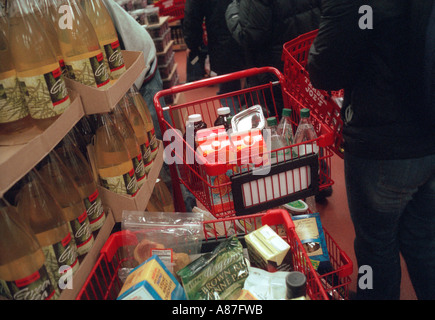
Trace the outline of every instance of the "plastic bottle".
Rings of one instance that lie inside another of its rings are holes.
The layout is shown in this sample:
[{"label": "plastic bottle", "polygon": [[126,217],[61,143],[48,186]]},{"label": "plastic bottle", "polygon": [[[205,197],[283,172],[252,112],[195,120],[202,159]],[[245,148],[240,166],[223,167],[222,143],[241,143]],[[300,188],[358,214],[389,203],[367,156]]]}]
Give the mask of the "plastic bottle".
[{"label": "plastic bottle", "polygon": [[217,112],[218,116],[214,123],[214,126],[217,126],[224,125],[225,129],[228,130],[228,122],[227,120],[230,115],[231,115],[229,107],[223,107],[218,109],[217,108]]},{"label": "plastic bottle", "polygon": [[49,190],[47,185],[42,181],[36,172],[30,171],[24,180],[24,184],[18,195],[18,202],[17,207],[19,215],[19,219],[25,223],[35,235],[44,253],[49,274],[52,280],[56,285],[56,292],[59,288],[57,285],[61,276],[59,268],[65,265],[71,267],[73,274],[77,271],[79,267],[78,254],[76,244],[61,208],[57,201]]},{"label": "plastic bottle", "polygon": [[86,0],[80,2],[93,26],[98,38],[102,50],[110,72],[111,79],[116,80],[126,71],[126,69],[121,49],[116,30],[112,21],[109,13],[103,2],[100,0]]},{"label": "plastic bottle", "polygon": [[9,29],[8,23],[9,25],[6,13],[4,9],[0,5],[0,32],[4,34],[3,35],[7,40],[8,34],[8,27]]},{"label": "plastic bottle", "polygon": [[97,129],[95,137],[95,163],[102,186],[113,192],[120,194],[133,196],[137,193],[138,187],[133,165],[129,152],[125,144],[121,134],[116,127],[108,114],[99,114],[98,117]]},{"label": "plastic bottle", "polygon": [[270,117],[268,118],[267,119],[267,129],[269,129],[270,130],[269,135],[270,133],[271,145],[271,164],[272,164],[286,160],[284,157],[284,153],[288,151],[285,149],[277,151],[276,150],[283,148],[287,146],[287,141],[284,136],[280,135],[277,130],[277,119],[274,117]]},{"label": "plastic bottle", "polygon": [[5,135],[20,132],[32,127],[34,125],[18,83],[16,69],[12,57],[9,45],[7,40],[3,33],[0,33],[0,116],[0,134]]},{"label": "plastic bottle", "polygon": [[68,169],[81,194],[87,213],[90,225],[91,231],[94,232],[98,231],[103,225],[106,219],[106,217],[103,206],[102,201],[89,164],[82,154],[79,149],[70,136],[67,135],[62,141],[61,145],[55,149],[59,157]]},{"label": "plastic bottle", "polygon": [[21,89],[24,94],[29,111],[31,116],[38,127],[43,130],[46,128],[64,112],[71,103],[61,70],[58,59],[51,45],[47,35],[31,12],[27,4],[27,0],[17,0],[8,2],[9,32],[9,37],[8,37],[17,74]]},{"label": "plastic bottle", "polygon": [[134,85],[129,89],[128,95],[132,100],[142,117],[145,125],[145,129],[147,133],[151,151],[151,157],[153,161],[158,153],[158,145],[159,147],[158,141],[156,137],[154,123],[148,106],[146,102],[135,85]]},{"label": "plastic bottle", "polygon": [[[293,148],[293,153],[300,157],[306,155],[314,153],[318,153],[318,147],[316,141],[306,143],[302,143],[309,141],[317,139],[317,135],[313,126],[311,122],[310,115],[310,109],[305,108],[300,111],[300,121],[296,131],[294,139],[294,144],[301,144]],[[300,170],[301,175],[302,189],[307,188],[310,182],[311,178],[311,173],[309,167],[301,167]],[[311,212],[317,212],[316,204],[314,196],[310,196],[305,199],[305,201],[308,205]]]},{"label": "plastic bottle", "polygon": [[46,183],[50,192],[57,201],[62,209],[65,219],[69,222],[69,226],[77,246],[77,252],[80,257],[87,254],[93,245],[94,241],[94,237],[91,231],[86,209],[81,195],[76,184],[68,171],[55,152],[51,152],[38,166],[42,178]]},{"label": "plastic bottle", "polygon": [[134,168],[138,187],[141,187],[146,180],[147,176],[146,172],[142,157],[142,153],[138,142],[136,138],[135,133],[129,121],[121,108],[120,104],[117,104],[112,113],[111,112],[111,117],[115,125],[121,134],[124,140],[124,142],[129,152]]},{"label": "plastic bottle", "polygon": [[57,14],[60,20],[56,25],[61,49],[63,54],[66,67],[68,71],[68,77],[83,84],[104,90],[110,86],[110,73],[104,61],[104,56],[94,29],[86,14],[81,7],[75,0],[60,0],[58,3],[59,7],[69,6],[69,13],[63,15]]},{"label": "plastic bottle", "polygon": [[28,0],[28,4],[31,9],[33,14],[40,25],[45,32],[49,41],[58,60],[63,74],[65,77],[66,73],[66,69],[56,30],[55,26],[52,19],[47,5],[45,0]]},{"label": "plastic bottle", "polygon": [[154,161],[153,156],[148,138],[148,136],[145,125],[143,119],[138,110],[134,104],[131,97],[125,95],[119,104],[124,113],[133,129],[135,135],[140,147],[142,154],[143,161],[145,168],[145,173],[148,175],[151,170]]},{"label": "plastic bottle", "polygon": [[291,271],[286,277],[286,300],[311,300],[307,294],[307,289],[306,276],[302,272],[296,271]]},{"label": "plastic bottle", "polygon": [[159,178],[156,181],[155,186],[153,190],[153,196],[154,194],[156,200],[161,204],[164,213],[165,212],[175,212],[175,209],[173,201],[172,196],[166,185],[164,181]]},{"label": "plastic bottle", "polygon": [[12,217],[17,215],[16,209],[0,199],[0,294],[7,299],[16,300],[49,300],[55,298],[55,286],[49,278],[45,262],[44,254],[35,236],[29,232],[29,228],[24,227],[23,224],[19,223]]},{"label": "plastic bottle", "polygon": [[[197,131],[203,129],[207,128],[207,124],[202,120],[202,118],[201,114],[193,114],[188,116],[188,121],[187,119],[186,126],[185,141],[188,143],[192,137],[187,136],[190,134],[193,134],[193,139],[194,141],[196,136]],[[195,144],[195,148],[196,150],[196,146]],[[186,140],[187,138],[189,141]]]},{"label": "plastic bottle", "polygon": [[292,126],[291,117],[292,110],[290,109],[284,108],[282,113],[282,117],[278,125],[277,130],[278,134],[279,134],[285,137],[288,146],[292,145],[294,142],[294,138]]}]

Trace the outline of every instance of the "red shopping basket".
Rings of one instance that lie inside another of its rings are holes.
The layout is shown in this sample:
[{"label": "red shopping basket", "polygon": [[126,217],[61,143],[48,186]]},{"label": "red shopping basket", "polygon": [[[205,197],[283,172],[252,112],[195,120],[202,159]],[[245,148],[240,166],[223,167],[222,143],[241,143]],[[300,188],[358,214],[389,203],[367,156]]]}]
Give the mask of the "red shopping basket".
[{"label": "red shopping basket", "polygon": [[[186,153],[195,154],[195,152],[183,137],[187,116],[193,114],[200,114],[210,129],[217,117],[217,109],[221,107],[229,107],[233,114],[256,105],[262,105],[265,118],[277,115],[277,94],[281,95],[283,107],[293,109],[292,118],[294,133],[299,122],[300,110],[305,107],[283,89],[284,77],[277,69],[270,67],[250,69],[175,86],[157,93],[154,98],[154,102],[165,145],[165,158],[170,167],[174,193],[174,200],[176,211],[185,212],[184,200],[181,193],[180,184],[184,185],[206,209],[217,218],[222,218],[235,215],[254,214],[294,200],[306,198],[333,184],[331,177],[331,158],[333,154],[329,147],[332,143],[332,132],[314,114],[312,118],[318,138],[301,144],[270,151],[270,155],[278,157],[284,155],[284,160],[271,165],[269,173],[258,175],[251,165],[252,159],[251,155],[237,155],[237,160],[220,163],[212,162],[200,155],[196,154],[196,161],[188,161]],[[273,75],[277,80],[261,85],[219,95],[214,95],[183,103],[162,108],[160,100],[169,95],[174,95],[218,84],[267,73]],[[315,146],[320,152],[303,155],[304,150],[312,150]],[[182,148],[173,148],[174,142],[181,144]],[[296,150],[297,154],[291,150]]]},{"label": "red shopping basket", "polygon": [[[313,267],[295,231],[294,224],[287,212],[283,210],[271,210],[266,213],[239,217],[232,217],[220,220],[207,221],[203,222],[205,238],[202,247],[204,252],[208,252],[219,242],[218,229],[224,229],[225,233],[222,237],[223,239],[236,233],[242,240],[244,235],[266,224],[274,228],[278,234],[284,229],[284,233],[280,233],[285,241],[290,245],[294,269],[304,273],[307,278],[307,293],[312,300],[327,300],[336,298],[347,299],[350,280],[349,276],[352,272],[352,263],[346,255],[329,236],[327,232],[325,233],[334,270],[331,274],[319,276]],[[113,300],[117,298],[123,284],[120,274],[124,268],[128,269],[137,266],[132,254],[133,250],[126,250],[128,246],[134,248],[139,242],[134,232],[124,230],[111,235],[102,249],[99,258],[78,295],[76,300]],[[233,233],[229,230],[232,226],[237,232]],[[334,283],[328,280],[334,276]]]},{"label": "red shopping basket", "polygon": [[340,104],[335,100],[343,97],[343,90],[329,92],[314,88],[310,80],[306,67],[310,48],[319,30],[313,30],[294,39],[284,44],[282,58],[284,62],[284,75],[286,79],[286,90],[303,105],[311,110],[323,124],[329,127],[334,134],[334,142],[331,149],[339,156],[343,158],[343,146],[342,131],[343,123],[340,114]]},{"label": "red shopping basket", "polygon": [[166,16],[170,17],[168,22],[171,22],[183,19],[184,17],[185,0],[162,0],[155,2],[153,5],[159,8],[159,15],[162,16]]}]

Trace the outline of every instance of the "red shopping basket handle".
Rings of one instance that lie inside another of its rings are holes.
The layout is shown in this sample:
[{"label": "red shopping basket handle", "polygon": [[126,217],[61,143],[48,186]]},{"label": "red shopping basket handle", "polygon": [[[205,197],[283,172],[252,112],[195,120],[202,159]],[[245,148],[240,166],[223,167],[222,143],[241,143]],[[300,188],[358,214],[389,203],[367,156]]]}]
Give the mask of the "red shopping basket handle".
[{"label": "red shopping basket handle", "polygon": [[285,81],[284,75],[276,68],[272,67],[262,67],[258,68],[252,68],[222,75],[209,78],[202,79],[197,81],[186,83],[174,86],[170,88],[162,90],[156,93],[154,97],[154,103],[158,117],[163,120],[163,111],[160,102],[160,98],[166,96],[188,91],[202,88],[222,83],[245,78],[254,76],[259,74],[270,73],[274,74],[278,79],[282,86],[284,85]]},{"label": "red shopping basket handle", "polygon": [[266,224],[270,226],[283,224],[285,226],[286,230],[287,231],[291,229],[295,229],[294,223],[289,214],[286,210],[282,209],[271,209],[273,210],[268,210],[261,220],[263,225]]}]

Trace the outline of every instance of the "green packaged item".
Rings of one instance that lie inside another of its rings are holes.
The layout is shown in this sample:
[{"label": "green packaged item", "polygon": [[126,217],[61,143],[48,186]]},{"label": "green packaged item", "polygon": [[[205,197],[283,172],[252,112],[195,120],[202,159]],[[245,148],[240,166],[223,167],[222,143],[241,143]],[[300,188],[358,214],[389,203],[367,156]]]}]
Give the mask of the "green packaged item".
[{"label": "green packaged item", "polygon": [[236,299],[240,294],[249,273],[247,265],[244,258],[242,245],[237,237],[233,236],[221,242],[212,252],[204,254],[179,271],[177,275],[181,278],[188,300],[227,300]]}]

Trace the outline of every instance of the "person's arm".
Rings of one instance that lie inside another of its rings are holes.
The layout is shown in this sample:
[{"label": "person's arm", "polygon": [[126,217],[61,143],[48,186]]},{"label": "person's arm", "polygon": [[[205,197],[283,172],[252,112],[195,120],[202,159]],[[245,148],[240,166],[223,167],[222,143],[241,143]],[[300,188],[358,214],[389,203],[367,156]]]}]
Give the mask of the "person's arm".
[{"label": "person's arm", "polygon": [[307,66],[311,81],[314,87],[325,90],[338,90],[351,86],[353,81],[356,77],[360,64],[364,60],[365,50],[368,46],[367,37],[369,34],[370,30],[360,28],[359,21],[363,14],[359,14],[359,9],[364,1],[350,0],[322,0],[322,16],[318,34],[311,47],[309,54]]},{"label": "person's arm", "polygon": [[269,41],[272,33],[272,22],[273,24],[272,14],[271,1],[265,0],[253,0],[249,1],[245,0],[234,0],[228,7],[226,11],[226,20],[228,28],[236,41],[243,46],[248,48],[261,46]]},{"label": "person's arm", "polygon": [[204,4],[208,1],[198,0],[187,0],[185,4],[185,14],[183,22],[183,32],[184,38],[186,45],[191,52],[195,56],[199,55],[200,48],[203,43],[203,32],[204,10]]}]

